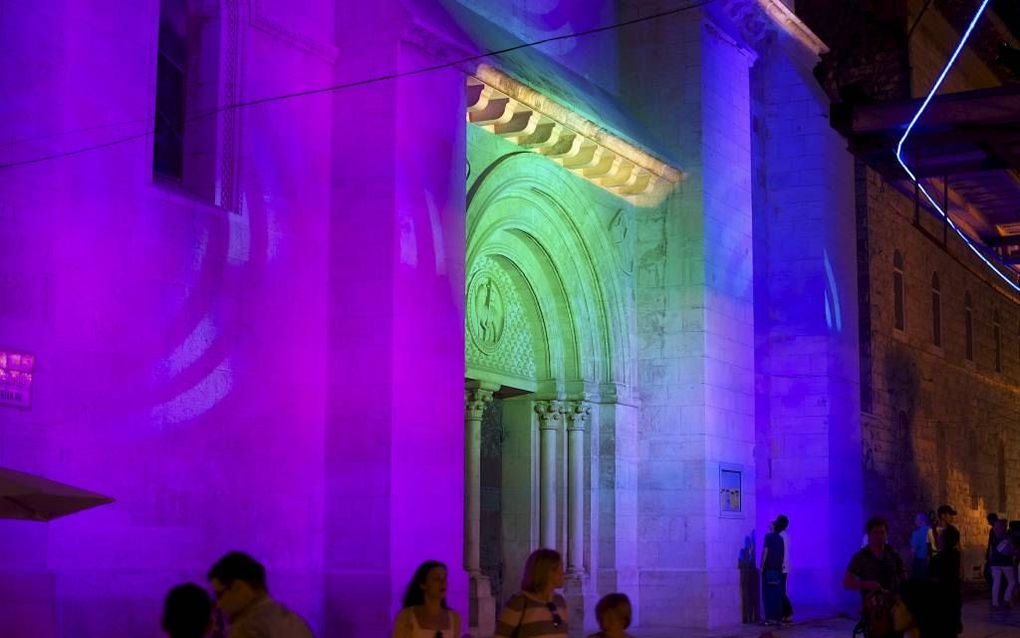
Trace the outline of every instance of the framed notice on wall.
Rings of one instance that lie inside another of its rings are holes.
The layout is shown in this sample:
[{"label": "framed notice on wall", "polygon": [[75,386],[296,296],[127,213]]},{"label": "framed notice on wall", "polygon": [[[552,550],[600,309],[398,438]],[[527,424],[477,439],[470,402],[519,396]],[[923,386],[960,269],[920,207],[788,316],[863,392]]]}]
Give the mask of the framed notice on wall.
[{"label": "framed notice on wall", "polygon": [[719,485],[720,515],[724,517],[743,517],[742,470],[741,466],[720,464]]},{"label": "framed notice on wall", "polygon": [[30,407],[30,395],[34,363],[34,355],[0,350],[0,406],[12,406],[26,409]]}]

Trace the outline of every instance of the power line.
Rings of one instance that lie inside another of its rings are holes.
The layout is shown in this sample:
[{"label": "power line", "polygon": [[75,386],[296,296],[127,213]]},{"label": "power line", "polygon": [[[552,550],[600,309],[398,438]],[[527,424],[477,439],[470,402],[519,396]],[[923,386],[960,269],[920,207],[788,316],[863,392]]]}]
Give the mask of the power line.
[{"label": "power line", "polygon": [[[227,111],[320,94],[350,89],[387,81],[429,73],[455,67],[492,56],[501,55],[562,40],[581,37],[618,29],[649,21],[662,19],[710,4],[715,0],[701,0],[688,5],[599,27],[549,37],[501,49],[474,54],[455,60],[401,72],[395,72],[348,82],[234,103],[187,118],[184,123],[192,122]],[[33,158],[0,164],[0,170],[20,167],[73,156],[145,138],[155,134],[154,128],[102,143]]]}]

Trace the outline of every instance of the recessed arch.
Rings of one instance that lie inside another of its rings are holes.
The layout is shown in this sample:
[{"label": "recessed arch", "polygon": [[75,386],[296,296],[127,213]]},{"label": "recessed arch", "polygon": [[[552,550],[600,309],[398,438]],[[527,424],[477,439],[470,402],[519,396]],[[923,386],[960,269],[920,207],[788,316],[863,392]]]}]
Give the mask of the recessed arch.
[{"label": "recessed arch", "polygon": [[534,294],[537,309],[532,315],[543,322],[542,333],[550,342],[544,350],[550,358],[547,373],[561,383],[578,381],[592,384],[627,383],[627,342],[613,336],[627,333],[615,246],[595,211],[595,203],[571,183],[574,178],[546,159],[529,153],[514,153],[502,156],[483,170],[469,191],[468,204],[466,272],[471,273],[480,259],[495,257],[512,266]]}]

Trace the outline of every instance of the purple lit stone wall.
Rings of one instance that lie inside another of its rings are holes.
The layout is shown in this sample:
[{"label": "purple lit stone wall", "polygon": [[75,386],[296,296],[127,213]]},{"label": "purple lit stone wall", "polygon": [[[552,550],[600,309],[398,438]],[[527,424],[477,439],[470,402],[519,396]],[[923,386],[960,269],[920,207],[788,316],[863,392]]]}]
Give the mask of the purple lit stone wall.
[{"label": "purple lit stone wall", "polygon": [[[450,70],[369,85],[334,95],[333,184],[334,202],[331,231],[330,362],[326,450],[327,480],[326,552],[327,570],[328,623],[334,636],[372,636],[391,623],[405,586],[417,565],[425,559],[441,560],[449,565],[449,603],[467,619],[467,581],[463,570],[464,348],[463,338],[465,165],[464,74]],[[358,6],[337,16],[346,49],[358,55],[340,58],[338,83],[394,69],[415,69],[437,63],[406,15],[386,3]]]},{"label": "purple lit stone wall", "polygon": [[[160,599],[170,586],[185,579],[202,581],[211,562],[228,549],[245,549],[266,562],[273,591],[322,630],[322,599],[316,576],[322,571],[323,463],[326,351],[327,226],[330,194],[326,164],[297,162],[329,151],[330,100],[295,101],[239,112],[243,141],[230,150],[241,193],[229,211],[190,197],[172,185],[152,183],[152,137],[137,135],[151,126],[158,3],[29,3],[4,9],[3,21],[5,96],[3,162],[15,161],[134,136],[124,143],[0,172],[3,224],[1,333],[5,342],[38,355],[33,409],[0,414],[0,463],[108,493],[117,503],[48,524],[8,521],[0,524],[4,595],[1,602],[5,636],[157,635]],[[244,94],[254,96],[329,81],[328,63],[308,59],[266,31],[245,30],[236,34],[247,70]]]},{"label": "purple lit stone wall", "polygon": [[805,612],[844,604],[854,608],[857,599],[841,591],[838,584],[852,553],[859,547],[863,521],[857,332],[856,245],[853,210],[853,164],[842,139],[828,126],[828,102],[811,80],[810,65],[783,55],[778,46],[760,57],[752,71],[755,159],[755,230],[756,467],[759,495],[757,525],[758,553],[769,522],[782,513],[790,518],[791,571],[788,588],[795,607]]},{"label": "purple lit stone wall", "polygon": [[[31,410],[0,407],[0,464],[110,494],[116,503],[48,524],[0,520],[0,615],[4,637],[157,636],[162,595],[180,580],[202,581],[211,562],[228,549],[245,549],[267,564],[273,593],[309,619],[318,636],[374,636],[387,631],[412,570],[424,559],[444,560],[450,568],[449,603],[467,619],[468,583],[463,569],[464,440],[465,76],[453,68],[374,82],[366,79],[430,67],[478,51],[463,33],[492,27],[450,23],[438,3],[304,1],[299,12],[281,0],[197,2],[191,7],[202,30],[197,56],[217,47],[200,93],[222,105],[338,85],[352,86],[227,110],[197,123],[215,153],[185,158],[209,170],[207,188],[192,190],[152,177],[158,2],[65,1],[12,5],[0,14],[0,164],[46,160],[0,168],[0,347],[37,356]],[[687,178],[660,206],[635,208],[632,307],[615,340],[636,344],[636,380],[612,418],[607,407],[598,426],[623,460],[614,473],[589,477],[601,502],[618,501],[614,524],[592,505],[588,542],[597,586],[628,589],[643,625],[718,627],[739,621],[738,554],[747,536],[759,543],[768,520],[783,511],[794,520],[794,597],[799,605],[828,604],[860,522],[860,447],[851,168],[812,79],[779,44],[748,43],[723,9],[701,10],[540,48],[541,52],[605,91],[588,108],[612,105],[652,132],[648,139],[675,155]],[[478,2],[472,7],[519,38],[539,39],[623,20],[614,2]],[[743,469],[742,511],[722,515],[719,466]],[[599,92],[563,86],[579,104]],[[593,223],[591,234],[615,232]]]}]

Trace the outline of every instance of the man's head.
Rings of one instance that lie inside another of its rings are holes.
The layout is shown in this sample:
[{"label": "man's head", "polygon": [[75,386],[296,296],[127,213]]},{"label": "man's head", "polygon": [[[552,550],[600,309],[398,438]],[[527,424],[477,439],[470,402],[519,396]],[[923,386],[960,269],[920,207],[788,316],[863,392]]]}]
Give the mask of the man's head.
[{"label": "man's head", "polygon": [[787,516],[783,515],[779,515],[776,519],[774,523],[774,528],[777,533],[781,533],[787,529],[789,525],[789,520]]},{"label": "man's head", "polygon": [[941,505],[937,511],[939,520],[947,524],[952,524],[957,513],[957,512],[951,505]]},{"label": "man's head", "polygon": [[233,620],[256,600],[267,593],[266,575],[264,566],[247,554],[240,552],[230,552],[221,558],[210,570],[207,577],[215,593],[218,605],[231,621]]},{"label": "man's head", "polygon": [[630,626],[632,618],[632,607],[628,597],[621,593],[611,593],[600,599],[596,606],[595,612],[597,621],[601,629],[605,632],[622,632]]},{"label": "man's head", "polygon": [[986,519],[989,525],[994,526],[999,519],[997,513],[993,512],[987,515]]},{"label": "man's head", "polygon": [[205,589],[193,583],[187,583],[172,588],[168,593],[165,600],[162,621],[162,627],[170,638],[203,638],[209,635],[213,626],[212,612],[213,608],[213,602]]},{"label": "man's head", "polygon": [[881,548],[886,545],[888,538],[888,523],[884,518],[877,516],[873,516],[867,522],[865,528],[867,534],[869,546],[873,548]]}]

